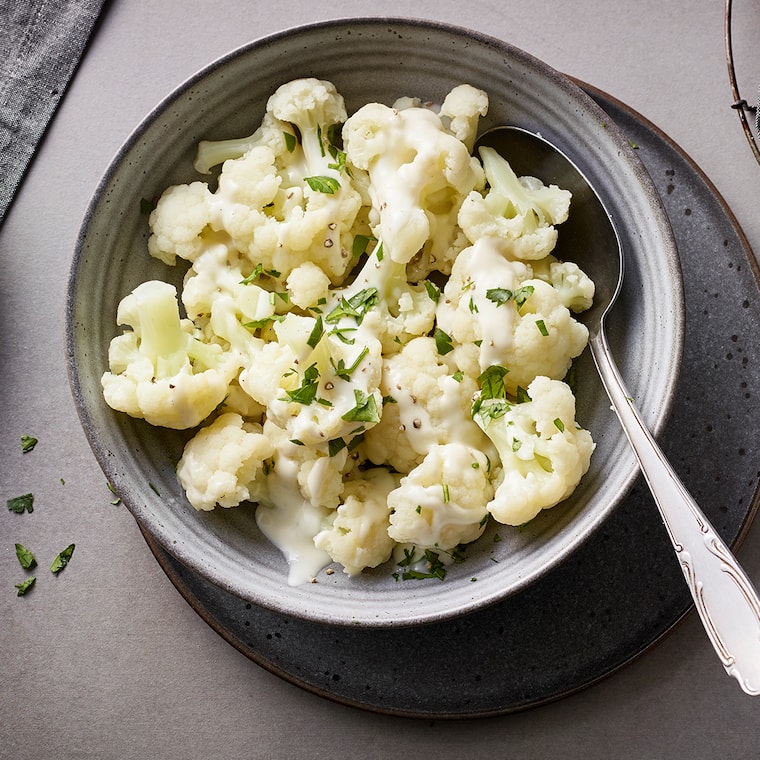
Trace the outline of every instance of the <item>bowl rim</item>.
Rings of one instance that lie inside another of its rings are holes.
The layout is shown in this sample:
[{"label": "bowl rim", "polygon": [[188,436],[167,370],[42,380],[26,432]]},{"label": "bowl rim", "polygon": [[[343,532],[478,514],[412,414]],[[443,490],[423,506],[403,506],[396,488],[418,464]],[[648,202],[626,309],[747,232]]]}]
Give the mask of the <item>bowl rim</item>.
[{"label": "bowl rim", "polygon": [[[78,272],[90,228],[103,196],[124,158],[167,109],[207,76],[242,56],[250,55],[260,48],[286,40],[302,33],[326,30],[335,31],[384,25],[442,32],[478,42],[525,63],[551,79],[553,83],[605,123],[606,130],[620,147],[633,178],[646,193],[662,238],[667,244],[661,254],[671,274],[672,285],[677,297],[674,343],[679,347],[675,360],[669,365],[665,382],[669,392],[662,402],[657,418],[649,427],[656,438],[666,425],[673,403],[680,371],[685,327],[683,282],[675,239],[662,201],[645,167],[615,123],[582,87],[580,82],[560,72],[539,58],[507,41],[460,25],[414,17],[383,16],[342,17],[294,26],[250,40],[207,63],[176,86],[156,103],[132,130],[115,153],[97,184],[85,210],[76,240],[67,283],[65,315],[65,347],[67,374],[76,409],[90,447],[103,472],[109,477],[113,475],[113,462],[103,447],[88,408],[78,367],[74,322]],[[236,595],[258,605],[315,622],[337,625],[356,625],[356,618],[332,613],[313,614],[282,606],[280,600],[256,598],[222,579],[208,576],[196,558],[174,546],[170,538],[150,523],[145,523],[143,510],[126,496],[123,501],[138,524],[164,549],[189,568]],[[497,594],[419,617],[412,609],[397,617],[361,617],[360,624],[376,627],[392,627],[424,624],[463,615],[503,599],[507,594]],[[636,465],[620,483],[610,499],[611,504],[588,530],[574,534],[554,556],[550,567],[555,567],[576,551],[583,542],[602,525],[611,512],[633,485],[640,473]],[[529,575],[511,585],[508,594],[518,593],[541,576]]]}]

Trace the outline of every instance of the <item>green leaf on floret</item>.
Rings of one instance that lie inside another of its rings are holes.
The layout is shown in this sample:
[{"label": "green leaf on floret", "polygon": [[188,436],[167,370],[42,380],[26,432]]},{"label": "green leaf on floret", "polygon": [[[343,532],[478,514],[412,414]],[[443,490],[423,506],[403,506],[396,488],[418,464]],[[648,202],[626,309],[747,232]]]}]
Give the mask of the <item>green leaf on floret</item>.
[{"label": "green leaf on floret", "polygon": [[452,377],[456,382],[460,383],[462,382],[464,378],[464,374],[461,370],[457,370],[452,376]]},{"label": "green leaf on floret", "polygon": [[352,257],[356,259],[360,258],[364,254],[366,253],[370,243],[376,241],[375,237],[362,234],[357,234],[354,238],[352,246]]},{"label": "green leaf on floret", "polygon": [[504,378],[509,371],[506,367],[499,365],[491,365],[477,378],[481,389],[480,398],[484,400],[487,399],[507,399],[507,394],[506,387],[504,383]]},{"label": "green leaf on floret", "polygon": [[251,273],[239,282],[245,285],[251,284],[257,280],[258,278],[263,276],[278,279],[281,275],[280,271],[273,269],[265,270],[262,263],[260,261],[254,268]]},{"label": "green leaf on floret", "polygon": [[526,285],[517,289],[514,293],[514,297],[518,310],[519,311],[527,300],[533,295],[535,288],[531,285]]},{"label": "green leaf on floret", "polygon": [[315,348],[324,334],[324,328],[322,319],[320,315],[317,319],[307,341],[307,345],[312,348]]},{"label": "green leaf on floret", "polygon": [[486,298],[498,305],[501,305],[512,299],[514,295],[511,290],[504,288],[494,288],[486,290]]},{"label": "green leaf on floret", "polygon": [[498,305],[504,304],[513,299],[519,311],[528,299],[534,292],[534,286],[530,285],[525,285],[514,291],[504,288],[494,288],[486,290],[486,297],[491,301]]},{"label": "green leaf on floret", "polygon": [[475,302],[473,298],[470,298],[469,305],[469,311],[474,314],[475,313],[479,313],[479,308]]},{"label": "green leaf on floret", "polygon": [[287,131],[283,130],[283,135],[285,143],[286,148],[289,153],[292,153],[295,149],[297,145],[297,139],[295,135]]},{"label": "green leaf on floret", "polygon": [[243,327],[254,330],[263,328],[274,322],[280,322],[285,319],[285,315],[279,315],[275,314],[264,318],[243,323],[242,324]]},{"label": "green leaf on floret", "polygon": [[336,438],[328,441],[328,453],[330,457],[334,457],[336,455],[342,450],[347,447],[346,441],[342,438]]},{"label": "green leaf on floret", "polygon": [[536,325],[538,329],[542,336],[548,337],[549,333],[548,329],[543,319],[536,320]]},{"label": "green leaf on floret", "polygon": [[346,421],[355,421],[366,422],[375,424],[380,421],[380,415],[374,395],[370,394],[368,395],[359,389],[354,389],[356,406],[343,415],[342,419]]},{"label": "green leaf on floret", "polygon": [[347,299],[343,295],[339,304],[325,316],[325,322],[332,324],[339,322],[344,317],[353,317],[359,325],[368,310],[373,306],[377,304],[379,299],[378,293],[378,289],[374,287],[370,287],[362,290]]},{"label": "green leaf on floret", "polygon": [[313,191],[333,195],[340,189],[340,182],[336,178],[322,175],[316,175],[318,176],[304,177],[305,181]]},{"label": "green leaf on floret", "polygon": [[437,350],[440,355],[445,355],[453,350],[453,345],[451,337],[444,331],[440,328],[436,328],[434,335]]},{"label": "green leaf on floret", "polygon": [[555,418],[554,423],[555,427],[561,432],[564,432],[565,428],[564,424],[560,418]]},{"label": "green leaf on floret", "polygon": [[307,368],[304,372],[301,386],[293,390],[286,390],[287,398],[285,400],[305,405],[309,405],[315,400],[318,388],[319,374],[316,363]]},{"label": "green leaf on floret", "polygon": [[347,345],[353,345],[355,342],[355,338],[349,338],[346,333],[356,332],[357,328],[335,328],[330,331],[329,335],[334,335],[343,343]]},{"label": "green leaf on floret", "polygon": [[335,147],[331,143],[328,147],[330,153],[334,160],[333,162],[328,163],[328,168],[341,172],[345,169],[347,157],[345,152]]},{"label": "green leaf on floret", "polygon": [[330,357],[330,362],[337,376],[343,379],[348,380],[364,358],[369,353],[369,349],[366,345],[359,354],[354,362],[348,367],[345,366],[345,362],[342,358],[338,360],[337,365],[334,361],[332,357]]},{"label": "green leaf on floret", "polygon": [[433,302],[438,303],[440,298],[441,291],[439,287],[428,279],[424,280],[424,285],[428,295]]},{"label": "green leaf on floret", "polygon": [[517,403],[526,403],[532,400],[529,395],[526,389],[520,386],[518,386],[516,390],[516,395]]}]

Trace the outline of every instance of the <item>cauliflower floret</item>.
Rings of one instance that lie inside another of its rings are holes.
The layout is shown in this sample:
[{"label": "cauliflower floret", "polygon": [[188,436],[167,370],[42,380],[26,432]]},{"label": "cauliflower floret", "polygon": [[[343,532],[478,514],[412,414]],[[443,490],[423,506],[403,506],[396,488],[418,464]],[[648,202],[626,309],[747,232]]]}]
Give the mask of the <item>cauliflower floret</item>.
[{"label": "cauliflower floret", "polygon": [[333,560],[343,565],[345,574],[358,575],[363,569],[376,567],[390,558],[395,543],[388,533],[390,510],[387,499],[390,492],[398,486],[398,477],[383,468],[372,468],[362,473],[360,478],[346,481],[343,492],[342,502],[335,512],[330,525],[315,536],[314,541],[316,547],[327,552]]},{"label": "cauliflower floret", "polygon": [[533,276],[547,282],[556,289],[564,306],[576,314],[591,307],[595,291],[594,282],[573,262],[559,262],[554,256],[550,255],[540,261],[532,262]]},{"label": "cauliflower floret", "polygon": [[309,260],[292,269],[288,276],[286,282],[290,300],[293,304],[303,309],[307,309],[327,300],[330,284],[330,279],[319,266]]},{"label": "cauliflower floret", "polygon": [[438,352],[435,339],[430,337],[418,337],[407,343],[399,353],[386,358],[380,388],[385,400],[380,423],[366,432],[362,451],[375,465],[388,464],[400,473],[407,473],[421,462],[433,446],[451,441],[453,437],[468,446],[489,450],[489,442],[473,422],[470,413],[472,398],[478,388],[476,380],[471,376],[457,374]]},{"label": "cauliflower floret", "polygon": [[[412,107],[397,110],[378,103],[371,103],[362,107],[347,120],[343,129],[343,139],[348,163],[357,170],[366,170],[371,181],[369,189],[374,215],[370,219],[376,236],[383,241],[387,254],[396,262],[406,264],[423,249],[437,226],[455,226],[455,215],[464,197],[471,191],[484,185],[483,169],[461,141],[445,130],[439,116],[429,109]],[[448,240],[454,233],[444,234],[438,229],[436,235]],[[429,255],[436,256],[439,252],[432,251]]]},{"label": "cauliflower floret", "polygon": [[517,177],[508,162],[491,147],[481,147],[480,151],[486,178],[490,187],[485,195],[471,191],[461,205],[458,221],[468,239],[473,242],[485,237],[495,238],[504,256],[521,260],[536,260],[544,258],[554,249],[557,239],[556,225],[567,219],[571,197],[570,192],[554,185],[546,186],[539,180],[533,177]]},{"label": "cauliflower floret", "polygon": [[482,451],[457,441],[432,446],[422,462],[401,480],[399,487],[388,494],[388,503],[392,510],[388,533],[397,543],[412,544],[419,548],[435,548],[446,550],[474,541],[482,534],[488,519],[486,505],[491,501],[494,491],[489,478],[489,459]]},{"label": "cauliflower floret", "polygon": [[465,144],[469,152],[473,151],[480,118],[487,116],[489,105],[489,99],[486,92],[467,84],[461,84],[452,89],[444,99],[439,112],[444,121],[454,136]]},{"label": "cauliflower floret", "polygon": [[117,311],[117,322],[132,328],[112,340],[109,347],[109,369],[101,378],[105,401],[113,408],[158,426],[179,429],[194,427],[211,414],[224,398],[241,365],[241,356],[234,350],[224,351],[221,345],[202,342],[195,337],[192,322],[180,319],[176,290],[171,284],[151,280],[140,285],[122,300]]},{"label": "cauliflower floret", "polygon": [[189,184],[172,186],[163,192],[149,218],[151,233],[148,239],[148,250],[150,255],[169,265],[175,265],[177,256],[192,261],[204,248],[205,243],[204,234],[211,222],[211,194],[206,183],[198,181]]},{"label": "cauliflower floret", "polygon": [[354,334],[359,325],[363,325],[365,331],[374,334],[381,341],[383,353],[387,355],[397,352],[403,343],[414,337],[428,334],[434,325],[436,303],[427,287],[431,284],[413,284],[409,282],[405,266],[384,255],[382,244],[378,243],[349,287],[334,290],[324,309],[326,325],[347,339],[354,339]]},{"label": "cauliflower floret", "polygon": [[273,455],[274,447],[262,433],[261,425],[245,421],[240,415],[231,412],[220,415],[209,425],[203,428],[186,444],[177,468],[177,475],[192,506],[198,510],[212,510],[217,505],[224,507],[234,507],[245,501],[256,498],[258,491],[255,481],[262,476],[264,461]]},{"label": "cauliflower floret", "polygon": [[532,277],[532,269],[523,262],[509,261],[500,254],[498,245],[493,238],[481,238],[459,256],[437,306],[438,327],[459,344],[478,342],[481,373],[494,363],[509,368],[507,383],[511,392],[515,392],[517,386],[526,387],[534,377],[542,374],[559,380],[565,376],[573,359],[581,353],[587,344],[588,330],[584,325],[576,321],[564,305],[560,293],[548,283]]},{"label": "cauliflower floret", "polygon": [[502,397],[479,399],[472,408],[474,418],[498,449],[501,468],[495,480],[496,489],[493,500],[487,504],[488,511],[498,522],[517,526],[528,522],[542,510],[554,506],[572,493],[588,469],[594,445],[590,433],[578,425],[575,418],[575,399],[569,387],[563,382],[540,376],[527,387],[529,401],[513,404]]},{"label": "cauliflower floret", "polygon": [[273,150],[275,155],[282,155],[287,149],[287,140],[295,137],[292,128],[287,124],[278,120],[272,114],[267,112],[264,116],[260,125],[254,133],[247,137],[216,141],[202,140],[198,145],[194,167],[200,174],[208,174],[214,166],[221,164],[230,159],[237,159],[249,152],[253,148],[259,146],[267,146]]}]

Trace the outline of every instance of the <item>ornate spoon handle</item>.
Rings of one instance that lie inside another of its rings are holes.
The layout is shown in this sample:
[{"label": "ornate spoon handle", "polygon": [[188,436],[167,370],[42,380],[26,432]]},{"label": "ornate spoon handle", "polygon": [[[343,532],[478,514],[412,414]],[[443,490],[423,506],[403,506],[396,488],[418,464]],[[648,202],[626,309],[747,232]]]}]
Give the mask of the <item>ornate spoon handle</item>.
[{"label": "ornate spoon handle", "polygon": [[659,509],[694,600],[696,608],[712,644],[728,674],[736,678],[744,691],[751,695],[760,695],[760,600],[752,583],[681,482],[643,422],[626,391],[605,339],[601,332],[590,340],[591,351],[603,383]]}]

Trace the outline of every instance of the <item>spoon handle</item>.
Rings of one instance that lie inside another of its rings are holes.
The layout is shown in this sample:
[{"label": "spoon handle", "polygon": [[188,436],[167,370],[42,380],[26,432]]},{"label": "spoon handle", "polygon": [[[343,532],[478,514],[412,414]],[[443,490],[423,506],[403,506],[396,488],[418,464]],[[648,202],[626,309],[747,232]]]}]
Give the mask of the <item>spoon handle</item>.
[{"label": "spoon handle", "polygon": [[706,632],[727,673],[737,679],[742,689],[749,695],[760,695],[760,601],[751,581],[684,486],[643,422],[626,389],[602,332],[590,340],[591,351],[603,383],[659,509]]}]

